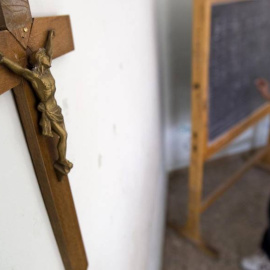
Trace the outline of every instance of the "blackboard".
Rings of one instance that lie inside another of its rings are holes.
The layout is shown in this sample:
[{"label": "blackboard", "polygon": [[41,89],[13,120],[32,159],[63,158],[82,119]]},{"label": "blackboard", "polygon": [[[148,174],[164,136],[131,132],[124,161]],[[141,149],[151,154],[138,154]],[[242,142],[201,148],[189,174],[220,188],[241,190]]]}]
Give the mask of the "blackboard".
[{"label": "blackboard", "polygon": [[209,121],[208,126],[209,142],[213,141],[249,116],[265,103],[256,89],[254,82],[256,78],[261,77],[267,78],[270,82],[270,0],[253,0],[251,1],[242,1],[224,4],[216,4],[212,6],[211,25],[210,57],[209,70]]}]

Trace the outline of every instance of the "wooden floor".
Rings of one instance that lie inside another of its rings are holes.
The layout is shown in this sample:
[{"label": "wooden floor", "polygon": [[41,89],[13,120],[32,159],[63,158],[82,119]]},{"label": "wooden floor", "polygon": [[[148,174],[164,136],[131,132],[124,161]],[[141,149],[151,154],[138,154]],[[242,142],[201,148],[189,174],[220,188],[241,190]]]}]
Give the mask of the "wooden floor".
[{"label": "wooden floor", "polygon": [[[202,224],[204,236],[212,246],[216,247],[220,253],[220,257],[217,261],[204,255],[191,244],[185,240],[178,237],[171,229],[167,227],[165,240],[163,270],[240,270],[239,263],[242,257],[249,255],[257,251],[267,223],[266,213],[270,196],[270,173],[257,168],[253,168],[244,176],[242,180],[238,183],[210,208],[203,216]],[[186,169],[174,174],[170,177],[167,216],[167,221],[173,221],[183,225],[186,214],[185,212],[187,200],[187,187],[188,173]],[[228,176],[238,169],[243,162],[243,154],[219,160],[213,161],[206,165],[205,181],[204,190],[205,195],[213,190]]]}]

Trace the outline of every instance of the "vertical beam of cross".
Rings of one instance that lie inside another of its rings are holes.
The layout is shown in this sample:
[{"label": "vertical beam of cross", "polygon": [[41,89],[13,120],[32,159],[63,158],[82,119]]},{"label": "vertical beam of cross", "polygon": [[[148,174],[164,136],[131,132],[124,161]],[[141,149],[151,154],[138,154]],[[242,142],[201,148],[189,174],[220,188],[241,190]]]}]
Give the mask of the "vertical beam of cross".
[{"label": "vertical beam of cross", "polygon": [[[67,176],[57,175],[52,164],[58,159],[56,148],[57,138],[52,139],[42,136],[38,125],[39,119],[37,108],[38,101],[32,89],[26,81],[10,72],[5,68],[0,65],[0,95],[12,88],[28,146],[39,185],[61,256],[66,270],[87,270],[87,260],[78,222],[71,191]],[[9,58],[21,65],[26,67],[28,54],[44,46],[48,31],[54,28],[56,35],[54,41],[54,58],[58,57],[73,50],[74,48],[70,20],[68,16],[51,17],[32,19],[28,0],[0,0],[0,34],[0,50]],[[62,181],[58,181],[61,176]]]}]

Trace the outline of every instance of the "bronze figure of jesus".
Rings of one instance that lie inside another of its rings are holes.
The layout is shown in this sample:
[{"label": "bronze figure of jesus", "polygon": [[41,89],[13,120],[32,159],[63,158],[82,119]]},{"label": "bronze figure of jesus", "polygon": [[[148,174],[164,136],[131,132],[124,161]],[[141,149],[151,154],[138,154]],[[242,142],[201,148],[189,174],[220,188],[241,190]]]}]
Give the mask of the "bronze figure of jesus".
[{"label": "bronze figure of jesus", "polygon": [[40,100],[38,107],[38,111],[42,112],[40,123],[42,130],[42,134],[49,137],[54,137],[53,132],[59,136],[58,149],[58,153],[59,157],[57,162],[54,165],[55,169],[64,174],[68,174],[74,165],[66,159],[67,139],[67,133],[65,127],[61,108],[58,105],[55,98],[55,94],[56,90],[55,81],[50,71],[53,50],[52,45],[52,41],[56,33],[52,30],[47,33],[48,35],[47,42],[45,48],[41,48],[37,51],[31,54],[29,58],[29,64],[31,69],[21,67],[21,66],[7,58],[0,52],[0,63],[16,74],[21,76],[29,82]]}]

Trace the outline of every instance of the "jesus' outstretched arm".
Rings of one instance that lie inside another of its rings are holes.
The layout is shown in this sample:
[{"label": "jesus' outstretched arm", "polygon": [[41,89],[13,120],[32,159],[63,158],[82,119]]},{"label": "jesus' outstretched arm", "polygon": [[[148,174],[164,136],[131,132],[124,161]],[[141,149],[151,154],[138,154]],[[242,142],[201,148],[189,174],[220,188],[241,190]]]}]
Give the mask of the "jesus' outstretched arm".
[{"label": "jesus' outstretched arm", "polygon": [[16,74],[21,76],[25,78],[27,80],[31,81],[33,78],[34,77],[33,72],[32,72],[28,69],[22,67],[16,63],[11,60],[7,58],[0,52],[0,64],[2,64],[4,65],[10,70]]},{"label": "jesus' outstretched arm", "polygon": [[49,56],[50,60],[51,61],[52,61],[53,49],[52,41],[55,35],[55,31],[54,30],[50,30],[48,33],[47,41],[45,49],[46,49],[46,54]]}]

